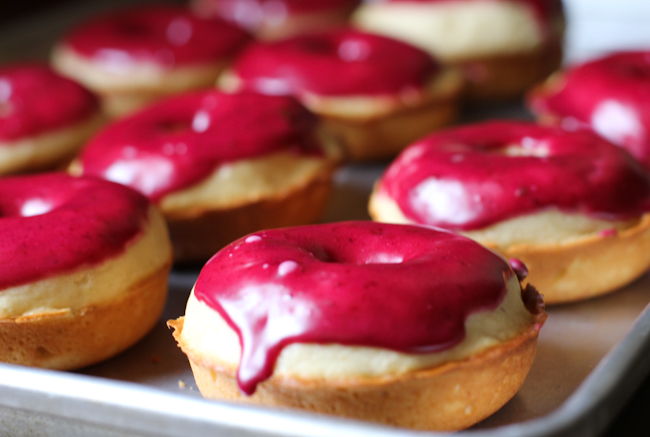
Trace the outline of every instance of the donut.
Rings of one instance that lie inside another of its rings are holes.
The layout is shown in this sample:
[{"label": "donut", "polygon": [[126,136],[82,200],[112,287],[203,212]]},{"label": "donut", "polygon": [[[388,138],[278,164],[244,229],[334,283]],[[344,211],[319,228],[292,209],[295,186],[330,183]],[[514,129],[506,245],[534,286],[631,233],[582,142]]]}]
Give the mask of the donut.
[{"label": "donut", "polygon": [[0,361],[17,364],[63,370],[80,368],[113,356],[135,343],[151,329],[162,312],[167,292],[167,276],[171,263],[171,248],[163,218],[142,195],[120,185],[92,178],[74,178],[63,173],[46,173],[41,175],[0,178],[0,256],[4,262],[0,273]]},{"label": "donut", "polygon": [[375,186],[369,206],[371,216],[377,221],[437,226],[459,232],[501,253],[507,258],[518,258],[530,269],[530,280],[542,293],[547,303],[567,302],[591,297],[617,289],[643,274],[650,265],[650,178],[641,166],[625,152],[590,132],[573,132],[521,122],[495,121],[450,130],[434,134],[411,145],[389,167]]},{"label": "donut", "polygon": [[546,317],[540,296],[531,285],[522,292],[518,277],[503,258],[469,239],[453,233],[423,227],[361,222],[336,223],[258,232],[232,243],[214,256],[202,270],[189,299],[185,317],[167,323],[175,329],[174,336],[189,359],[200,392],[208,398],[299,409],[418,429],[455,430],[466,428],[493,413],[516,393],[528,373],[534,356],[538,332]]},{"label": "donut", "polygon": [[568,130],[584,129],[593,131],[629,152],[647,168],[650,169],[650,51],[637,51],[616,53],[575,66],[562,73],[552,76],[549,80],[532,90],[528,99],[528,106],[542,124],[558,126]]},{"label": "donut", "polygon": [[190,4],[192,8],[198,15],[207,17],[218,16],[243,28],[253,33],[259,38],[267,40],[284,38],[302,33],[344,25],[355,7],[359,4],[359,0],[192,0]]},{"label": "donut", "polygon": [[189,90],[210,87],[231,57],[249,41],[249,35],[237,27],[217,18],[204,19],[197,17],[181,6],[159,5],[122,10],[98,17],[80,25],[69,32],[54,50],[52,61],[55,68],[62,74],[76,80],[101,95],[105,112],[114,117],[129,113],[161,97]]},{"label": "donut", "polygon": [[310,223],[316,221],[325,207],[331,187],[331,176],[336,166],[336,150],[331,150],[334,142],[320,133],[317,119],[291,97],[262,95],[251,93],[225,94],[216,90],[206,90],[172,97],[108,126],[92,139],[71,168],[73,174],[99,177],[127,185],[141,192],[159,206],[168,223],[177,261],[205,261],[217,251],[235,239],[260,229]]},{"label": "donut", "polygon": [[34,63],[18,64],[0,66],[0,175],[4,175],[32,171],[52,169],[71,159],[83,142],[98,128],[102,121],[97,98],[81,86],[66,78],[59,76],[46,66]]},{"label": "donut", "polygon": [[514,99],[522,95],[528,88],[546,77],[559,67],[562,59],[562,47],[564,28],[562,4],[560,0],[375,0],[364,2],[353,17],[354,24],[361,29],[382,34],[403,40],[428,51],[443,62],[457,67],[462,71],[467,82],[465,92],[468,99],[473,101]]},{"label": "donut", "polygon": [[349,29],[303,35],[276,42],[257,42],[245,49],[219,81],[220,87],[227,91],[248,90],[275,95],[293,95],[310,110],[320,116],[329,130],[343,142],[347,158],[353,160],[375,160],[393,157],[410,142],[431,131],[451,123],[456,118],[458,96],[461,84],[460,78],[455,72],[441,67],[427,54],[421,50],[398,41]]}]

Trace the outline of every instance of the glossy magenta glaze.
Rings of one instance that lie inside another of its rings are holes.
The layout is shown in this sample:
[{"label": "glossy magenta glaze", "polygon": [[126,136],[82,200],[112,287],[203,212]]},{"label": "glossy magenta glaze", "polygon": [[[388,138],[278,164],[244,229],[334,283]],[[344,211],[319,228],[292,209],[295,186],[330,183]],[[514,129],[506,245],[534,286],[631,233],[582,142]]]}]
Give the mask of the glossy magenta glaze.
[{"label": "glossy magenta glaze", "polygon": [[156,201],[166,194],[189,186],[206,178],[221,164],[264,155],[282,150],[288,150],[298,153],[320,153],[315,137],[316,118],[291,97],[269,96],[251,93],[226,94],[213,89],[176,96],[156,104],[134,115],[114,122],[93,138],[80,156],[84,175],[100,177],[130,186]]},{"label": "glossy magenta glaze", "polygon": [[196,298],[216,310],[239,335],[242,354],[237,376],[240,388],[251,395],[258,384],[271,376],[277,358],[284,347],[293,343],[337,344],[383,348],[408,353],[429,353],[450,348],[464,339],[466,318],[474,312],[495,309],[506,295],[506,281],[514,275],[506,261],[476,243],[459,235],[429,228],[364,222],[345,222],[259,232],[235,241],[215,255],[202,270],[194,290]]},{"label": "glossy magenta glaze", "polygon": [[[494,1],[500,1],[523,4],[528,6],[533,10],[536,17],[539,21],[543,28],[547,28],[551,26],[551,23],[554,18],[562,14],[562,0],[491,0]],[[408,3],[432,3],[455,2],[460,2],[471,3],[477,1],[491,1],[489,0],[369,0],[373,2]]]},{"label": "glossy magenta glaze", "polygon": [[146,221],[149,202],[142,196],[134,191],[113,183],[93,178],[75,178],[62,173],[50,173],[33,176],[25,176],[0,179],[0,257],[2,264],[0,271],[0,290],[21,285],[64,273],[69,273],[81,267],[94,265],[123,252],[128,244],[140,233]]},{"label": "glossy magenta glaze", "polygon": [[590,132],[568,132],[552,127],[544,127],[522,122],[497,121],[453,129],[434,134],[411,145],[392,163],[380,181],[380,192],[395,200],[406,217],[418,223],[458,230],[480,229],[504,220],[546,209],[555,208],[567,212],[581,213],[607,220],[623,219],[637,216],[650,210],[650,177],[627,153]]},{"label": "glossy magenta glaze", "polygon": [[290,94],[299,96],[307,93],[332,96],[391,95],[403,92],[419,93],[428,82],[439,70],[438,64],[424,51],[395,40],[350,29],[339,30],[299,36],[277,42],[252,44],[237,58],[232,69],[241,82],[242,88],[269,94]]},{"label": "glossy magenta glaze", "polygon": [[99,111],[98,99],[83,87],[72,81],[56,74],[48,66],[37,64],[18,64],[0,67],[0,142],[8,142],[65,128],[84,121]]},{"label": "glossy magenta glaze", "polygon": [[650,51],[616,53],[572,68],[565,72],[558,89],[533,93],[530,98],[529,105],[534,112],[542,116],[550,116],[566,129],[590,129],[618,145],[622,146],[648,168],[650,168]]},{"label": "glossy magenta glaze", "polygon": [[91,58],[111,71],[118,72],[138,62],[151,62],[169,69],[179,65],[208,64],[219,62],[231,57],[249,41],[249,35],[239,28],[217,18],[209,19],[198,18],[185,8],[178,6],[165,5],[124,10],[96,18],[74,29],[64,40],[64,45],[84,57]]},{"label": "glossy magenta glaze", "polygon": [[289,18],[298,17],[310,14],[323,14],[341,11],[352,11],[360,0],[194,0],[194,8],[202,15],[207,16],[216,15],[252,31],[259,29],[263,24],[275,26],[281,25]]}]

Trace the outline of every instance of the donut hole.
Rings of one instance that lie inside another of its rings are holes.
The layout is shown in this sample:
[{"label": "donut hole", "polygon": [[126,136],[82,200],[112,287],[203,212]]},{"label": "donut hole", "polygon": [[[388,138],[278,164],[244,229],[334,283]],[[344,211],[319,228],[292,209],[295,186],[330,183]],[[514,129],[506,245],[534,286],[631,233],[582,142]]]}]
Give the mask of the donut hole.
[{"label": "donut hole", "polygon": [[123,20],[118,23],[116,23],[115,32],[125,37],[130,38],[139,38],[151,34],[151,29],[140,22],[136,20]]},{"label": "donut hole", "polygon": [[300,39],[299,43],[301,47],[305,52],[310,53],[316,55],[323,55],[328,56],[332,54],[337,52],[337,46],[330,41],[325,39],[319,38],[305,38],[301,40]]},{"label": "donut hole", "polygon": [[533,157],[544,158],[548,157],[550,153],[548,147],[545,142],[528,137],[524,137],[519,143],[509,144],[499,150],[500,153],[506,156],[515,157]]},{"label": "donut hole", "polygon": [[158,131],[160,135],[171,135],[195,130],[193,126],[194,124],[193,122],[181,121],[164,121],[158,124]]}]

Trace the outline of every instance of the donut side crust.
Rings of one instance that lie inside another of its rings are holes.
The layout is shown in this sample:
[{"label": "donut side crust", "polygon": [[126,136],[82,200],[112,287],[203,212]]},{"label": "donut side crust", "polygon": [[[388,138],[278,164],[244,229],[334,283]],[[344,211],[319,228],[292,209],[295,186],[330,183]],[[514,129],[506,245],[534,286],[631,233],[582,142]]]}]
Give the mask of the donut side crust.
[{"label": "donut side crust", "polygon": [[28,138],[24,138],[8,143],[0,143],[0,175],[5,175],[54,169],[68,163],[77,153],[85,141],[101,127],[105,121],[104,116],[97,111],[83,120],[73,125]]},{"label": "donut side crust", "polygon": [[463,360],[401,375],[390,375],[380,378],[359,378],[338,381],[316,380],[303,380],[273,377],[259,385],[251,398],[241,394],[236,381],[235,370],[203,361],[200,357],[192,356],[188,348],[179,340],[183,327],[183,317],[167,323],[175,329],[174,335],[181,348],[188,356],[199,389],[205,398],[298,409],[370,421],[388,425],[426,430],[450,431],[464,429],[480,421],[496,411],[515,395],[523,383],[534,359],[539,329],[547,314],[541,313],[527,330],[509,341]]},{"label": "donut side crust", "polygon": [[460,61],[450,64],[461,70],[466,79],[465,98],[471,101],[493,101],[512,100],[518,98],[529,88],[545,78],[558,69],[562,62],[563,52],[561,43],[557,41],[543,46],[532,52],[528,53],[494,56],[464,61]]},{"label": "donut side crust", "polygon": [[492,246],[488,243],[484,245],[499,251],[507,258],[518,258],[526,264],[530,273],[527,281],[534,284],[543,296],[545,303],[552,304],[569,302],[586,299],[611,292],[631,282],[645,273],[650,265],[650,213],[646,213],[635,225],[610,235],[596,234],[567,243],[540,246],[530,245],[515,245],[505,249]]},{"label": "donut side crust", "polygon": [[296,189],[278,196],[227,209],[218,209],[194,210],[185,215],[166,216],[173,245],[175,260],[181,262],[204,261],[228,244],[240,237],[259,230],[314,223],[318,220],[327,204],[331,191],[331,177],[332,170]]},{"label": "donut side crust", "polygon": [[358,119],[325,115],[321,115],[325,127],[343,144],[345,158],[351,161],[373,161],[390,159],[394,157],[408,145],[419,138],[429,133],[450,125],[456,120],[459,109],[458,91],[447,96],[430,98],[419,105],[406,107],[381,117],[366,119]]},{"label": "donut side crust", "polygon": [[[641,276],[650,266],[650,213],[645,213],[638,221],[627,228],[618,230],[612,229],[611,234],[600,232],[588,235],[565,242],[549,244],[516,244],[505,248],[487,241],[478,242],[500,253],[507,259],[518,258],[528,267],[529,275],[525,282],[534,284],[543,296],[546,304],[564,303],[587,299],[608,293],[626,285]],[[413,223],[400,213],[400,217],[385,217],[376,186],[369,203],[369,212],[373,220],[397,223]]]},{"label": "donut side crust", "polygon": [[222,60],[213,63],[182,66],[169,70],[155,64],[143,62],[133,68],[129,74],[116,74],[106,70],[100,65],[76,53],[64,45],[60,45],[54,49],[52,57],[52,65],[61,74],[79,82],[96,93],[100,95],[103,111],[111,118],[122,116],[135,111],[158,99],[171,95],[191,90],[210,87],[229,62],[229,60]]},{"label": "donut side crust", "polygon": [[0,361],[10,363],[60,370],[73,370],[99,362],[123,351],[138,341],[154,326],[163,310],[167,294],[167,283],[171,262],[164,266],[128,289],[125,295],[119,300],[86,307],[77,311],[63,310],[11,318],[0,319]]}]

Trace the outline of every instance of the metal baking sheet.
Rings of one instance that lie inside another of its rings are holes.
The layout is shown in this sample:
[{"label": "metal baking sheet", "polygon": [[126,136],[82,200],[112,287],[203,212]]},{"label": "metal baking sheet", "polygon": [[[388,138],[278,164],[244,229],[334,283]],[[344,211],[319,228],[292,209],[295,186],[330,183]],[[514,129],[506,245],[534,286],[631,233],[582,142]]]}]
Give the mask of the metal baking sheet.
[{"label": "metal baking sheet", "polygon": [[[407,436],[436,435],[293,411],[260,408],[203,400],[197,390],[185,356],[180,352],[165,325],[166,320],[181,315],[198,270],[174,271],[170,277],[170,295],[164,314],[153,331],[137,345],[115,358],[79,372],[59,372],[0,364],[0,436],[35,436],[58,435],[74,436],[175,435],[262,436]],[[519,393],[497,413],[469,430],[456,434],[479,437],[506,436],[596,436],[603,431],[650,369],[650,277],[646,275],[633,284],[615,293],[585,302],[550,308],[548,320],[540,335],[537,356],[528,378]],[[72,23],[98,10],[133,3],[125,0],[107,2],[80,2],[0,29],[0,61],[46,56],[54,40]],[[569,30],[569,53],[575,60],[612,47],[612,31],[602,45],[594,44],[599,22],[608,19],[606,29],[624,28],[620,44],[639,44],[642,36],[650,40],[645,23],[629,13],[617,22],[606,9],[606,0],[569,0],[567,4],[572,26]],[[371,186],[383,169],[378,165],[345,166],[337,176],[337,185],[325,221],[367,219],[366,204]],[[526,118],[526,114],[518,105],[502,105],[476,109],[465,114],[465,121],[499,117]],[[631,0],[617,2],[618,10],[626,11],[625,4],[637,5]],[[641,23],[646,33],[642,34],[634,23]],[[592,18],[580,21],[582,15]]]}]

